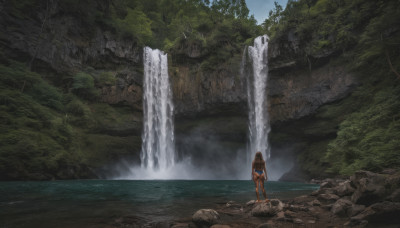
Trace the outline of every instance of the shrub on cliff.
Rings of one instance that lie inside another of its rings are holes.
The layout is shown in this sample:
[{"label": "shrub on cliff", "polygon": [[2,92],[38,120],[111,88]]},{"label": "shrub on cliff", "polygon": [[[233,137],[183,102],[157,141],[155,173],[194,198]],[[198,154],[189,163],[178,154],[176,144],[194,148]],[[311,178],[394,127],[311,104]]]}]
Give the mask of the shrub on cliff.
[{"label": "shrub on cliff", "polygon": [[132,9],[128,8],[126,9],[127,13],[123,19],[116,18],[114,21],[115,25],[122,36],[129,38],[133,38],[137,39],[140,45],[148,45],[148,41],[152,38],[151,22],[143,12],[137,9]]},{"label": "shrub on cliff", "polygon": [[82,72],[78,72],[80,73],[75,74],[73,78],[73,81],[72,90],[74,93],[82,98],[89,100],[94,100],[99,96],[99,92],[97,90],[94,85],[94,78],[90,75],[86,73]]}]

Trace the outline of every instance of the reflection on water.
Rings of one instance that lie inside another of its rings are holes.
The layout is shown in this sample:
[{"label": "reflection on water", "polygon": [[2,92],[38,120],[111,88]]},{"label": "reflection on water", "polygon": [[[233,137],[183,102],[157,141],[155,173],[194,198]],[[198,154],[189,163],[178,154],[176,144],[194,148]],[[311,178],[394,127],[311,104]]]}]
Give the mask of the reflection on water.
[{"label": "reflection on water", "polygon": [[[197,210],[203,208],[212,208],[221,203],[225,203],[230,200],[240,203],[244,203],[255,198],[254,183],[250,181],[222,181],[156,180],[149,181],[129,180],[76,180],[72,181],[32,182],[0,182],[0,227],[78,227],[111,225],[115,221],[122,217],[128,217],[131,223],[142,223],[166,220],[191,216]],[[277,182],[266,182],[266,189],[269,197],[283,199],[309,193],[319,187],[315,185],[299,183]]]}]

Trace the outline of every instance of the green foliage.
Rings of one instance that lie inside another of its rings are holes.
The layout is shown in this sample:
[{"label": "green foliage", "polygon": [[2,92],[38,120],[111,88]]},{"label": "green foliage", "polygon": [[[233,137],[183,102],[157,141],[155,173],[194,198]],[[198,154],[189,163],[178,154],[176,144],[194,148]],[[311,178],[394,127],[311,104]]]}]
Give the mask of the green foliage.
[{"label": "green foliage", "polygon": [[[55,178],[59,179],[93,177],[86,167],[98,167],[120,156],[126,155],[134,150],[138,151],[141,144],[140,136],[122,138],[101,133],[97,134],[96,137],[91,137],[91,132],[116,127],[122,128],[132,122],[132,110],[125,110],[107,105],[91,104],[70,93],[64,95],[55,87],[42,79],[41,75],[32,72],[23,64],[7,60],[8,66],[0,65],[0,179],[4,180],[29,179],[41,180]],[[87,74],[81,73],[76,75],[78,79],[74,85],[74,92],[83,89],[93,88],[93,78]],[[98,83],[107,84],[113,80],[109,78],[111,73],[98,74],[101,79]],[[132,148],[132,143],[137,146]],[[100,139],[104,141],[95,141]]]},{"label": "green foliage", "polygon": [[133,9],[127,8],[126,11],[126,15],[123,19],[115,18],[115,26],[122,35],[129,38],[136,38],[140,44],[148,44],[148,40],[150,40],[152,36],[151,26],[151,22],[149,18],[141,11],[137,9]]},{"label": "green foliage", "polygon": [[11,64],[7,66],[3,65],[0,65],[0,76],[1,74],[0,81],[1,82],[0,86],[13,88],[19,90],[27,89],[32,88],[32,86],[40,81],[40,75],[37,74],[29,71],[28,70],[25,64],[15,62],[11,62]]},{"label": "green foliage", "polygon": [[66,105],[66,112],[73,115],[81,117],[87,115],[90,111],[89,109],[84,103],[77,99],[74,99]]},{"label": "green foliage", "polygon": [[41,81],[38,83],[34,84],[32,88],[29,90],[29,94],[38,102],[43,105],[58,110],[62,110],[62,95],[58,90],[58,89],[50,85],[46,82],[45,81]]},{"label": "green foliage", "polygon": [[35,0],[11,0],[5,3],[4,1],[3,5],[11,14],[19,18],[23,19],[28,17],[32,12],[33,11],[39,10],[41,7],[45,7],[43,3],[43,1]]},{"label": "green foliage", "polygon": [[85,99],[92,100],[96,99],[97,98],[99,94],[97,90],[94,85],[94,78],[90,75],[86,73],[82,72],[80,72],[75,75],[74,74],[73,80],[72,91],[77,95]]},{"label": "green foliage", "polygon": [[277,27],[279,26],[279,22],[283,14],[283,9],[281,5],[280,5],[275,1],[274,3],[275,7],[274,9],[269,11],[269,16],[262,24],[266,31],[269,36],[273,36],[276,32]]},{"label": "green foliage", "polygon": [[[299,158],[304,170],[313,175],[327,171],[331,174],[350,174],[359,169],[365,169],[375,171],[390,167],[399,167],[400,161],[398,153],[400,133],[399,126],[399,79],[394,71],[400,72],[399,44],[400,40],[400,4],[395,0],[384,0],[371,1],[365,0],[343,1],[315,0],[289,0],[284,11],[277,5],[263,25],[264,32],[270,35],[271,40],[286,40],[288,33],[293,35],[298,41],[301,48],[298,58],[305,58],[305,62],[309,61],[309,57],[317,59],[327,53],[340,55],[339,59],[342,63],[347,62],[347,66],[363,85],[356,90],[351,96],[337,103],[324,106],[316,113],[317,122],[312,130],[305,129],[303,133],[314,135],[319,132],[327,137],[309,143]],[[325,126],[325,130],[317,125]]]},{"label": "green foliage", "polygon": [[400,108],[400,91],[399,87],[387,86],[386,88],[377,92],[373,97],[372,103],[363,107],[363,109],[348,116],[340,125],[337,138],[329,144],[326,156],[326,160],[332,162],[332,166],[329,171],[335,173],[339,173],[348,175],[360,169],[376,171],[389,167],[395,168],[400,166],[400,156],[398,152],[400,148],[400,115],[398,111]]},{"label": "green foliage", "polygon": [[95,80],[98,87],[106,86],[110,86],[115,84],[116,80],[116,78],[112,72],[102,72],[97,76]]}]

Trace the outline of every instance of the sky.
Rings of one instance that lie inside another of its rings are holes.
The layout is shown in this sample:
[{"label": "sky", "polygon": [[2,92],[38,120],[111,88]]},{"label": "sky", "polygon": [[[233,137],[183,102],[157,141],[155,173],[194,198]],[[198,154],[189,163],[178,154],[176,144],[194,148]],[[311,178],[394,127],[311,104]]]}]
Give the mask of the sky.
[{"label": "sky", "polygon": [[278,2],[278,4],[285,8],[287,3],[287,0],[246,0],[246,2],[247,6],[250,11],[249,15],[253,14],[258,23],[259,24],[263,23],[264,20],[268,17],[269,11],[274,9],[274,1]]}]

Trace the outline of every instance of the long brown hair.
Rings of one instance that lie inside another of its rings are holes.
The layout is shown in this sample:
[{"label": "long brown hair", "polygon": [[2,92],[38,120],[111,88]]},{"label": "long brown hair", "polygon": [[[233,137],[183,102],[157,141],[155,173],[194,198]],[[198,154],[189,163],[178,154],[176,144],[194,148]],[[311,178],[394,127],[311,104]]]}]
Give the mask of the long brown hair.
[{"label": "long brown hair", "polygon": [[265,162],[263,158],[262,154],[259,150],[258,152],[256,152],[254,160],[253,159],[254,164],[254,168],[257,170],[262,170],[264,168]]}]

